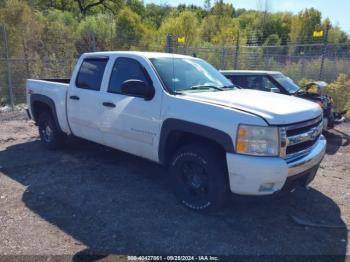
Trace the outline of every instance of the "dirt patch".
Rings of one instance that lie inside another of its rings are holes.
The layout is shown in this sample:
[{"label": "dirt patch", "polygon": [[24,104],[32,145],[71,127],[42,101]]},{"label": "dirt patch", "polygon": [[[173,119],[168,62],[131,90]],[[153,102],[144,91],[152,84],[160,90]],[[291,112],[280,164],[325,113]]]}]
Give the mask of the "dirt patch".
[{"label": "dirt patch", "polygon": [[[0,113],[0,254],[49,255],[73,255],[86,253],[111,254],[159,254],[272,255],[328,255],[332,254],[343,255],[349,254],[350,198],[350,123],[344,123],[327,134],[328,145],[327,154],[314,181],[308,189],[298,189],[288,197],[248,198],[234,197],[229,207],[220,213],[209,215],[198,214],[183,207],[176,201],[169,188],[166,172],[162,167],[142,159],[86,141],[70,140],[67,146],[60,151],[49,151],[44,149],[38,140],[36,127],[25,119],[23,112],[11,116]],[[316,225],[334,225],[339,228],[316,227],[298,225],[290,216],[295,216]]]}]

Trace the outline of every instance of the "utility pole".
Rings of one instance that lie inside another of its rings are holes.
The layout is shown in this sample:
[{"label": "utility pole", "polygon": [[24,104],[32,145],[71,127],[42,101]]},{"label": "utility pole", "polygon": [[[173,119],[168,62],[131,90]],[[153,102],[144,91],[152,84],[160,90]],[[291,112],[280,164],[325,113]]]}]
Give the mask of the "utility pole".
[{"label": "utility pole", "polygon": [[219,69],[224,70],[226,66],[225,60],[226,58],[226,51],[224,43],[222,43],[221,59],[221,66],[220,66],[221,68]]},{"label": "utility pole", "polygon": [[164,50],[168,53],[173,53],[173,39],[171,34],[169,32],[166,37],[166,50]]},{"label": "utility pole", "polygon": [[305,57],[304,46],[303,49],[300,53],[301,57],[301,73],[300,71],[301,75],[301,79],[303,79],[305,75]]},{"label": "utility pole", "polygon": [[234,65],[234,69],[237,70],[238,66],[239,52],[240,39],[238,38],[240,38],[240,34],[238,30],[236,40],[235,55]]},{"label": "utility pole", "polygon": [[2,25],[3,37],[4,41],[5,57],[7,69],[7,78],[9,95],[10,105],[12,110],[14,110],[14,99],[12,82],[10,58],[9,57],[8,42],[7,35],[5,25]]}]

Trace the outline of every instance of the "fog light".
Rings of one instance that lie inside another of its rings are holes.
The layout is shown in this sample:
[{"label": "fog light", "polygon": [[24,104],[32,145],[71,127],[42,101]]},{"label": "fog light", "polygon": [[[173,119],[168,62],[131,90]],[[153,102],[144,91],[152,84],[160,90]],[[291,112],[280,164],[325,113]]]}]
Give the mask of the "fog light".
[{"label": "fog light", "polygon": [[267,192],[272,190],[275,184],[273,183],[264,183],[266,184],[262,184],[259,188],[259,192]]}]

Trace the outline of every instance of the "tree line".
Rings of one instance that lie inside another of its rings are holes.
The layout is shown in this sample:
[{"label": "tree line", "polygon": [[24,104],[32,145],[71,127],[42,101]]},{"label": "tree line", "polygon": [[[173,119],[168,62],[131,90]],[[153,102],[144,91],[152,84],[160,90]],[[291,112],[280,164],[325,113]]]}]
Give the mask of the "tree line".
[{"label": "tree line", "polygon": [[[179,44],[185,47],[194,46],[206,47],[225,46],[231,46],[235,44],[239,33],[239,41],[240,45],[282,46],[292,43],[312,43],[323,42],[322,38],[317,39],[313,37],[313,31],[328,31],[328,41],[334,43],[345,43],[349,40],[349,36],[337,26],[332,24],[328,18],[322,19],[321,12],[313,8],[306,9],[297,14],[286,12],[273,13],[262,11],[241,9],[220,0],[215,1],[205,0],[202,6],[192,5],[180,5],[173,7],[168,5],[146,4],[139,0],[0,0],[0,23],[6,27],[11,56],[28,57],[34,58],[51,56],[62,57],[75,57],[83,52],[94,50],[114,50],[139,48],[146,49],[165,48],[166,36],[169,32],[176,39],[183,36],[186,42]],[[292,52],[301,52],[304,50],[296,49]]]},{"label": "tree line", "polygon": [[[164,51],[166,46],[166,34],[172,34],[176,51],[191,47],[195,47],[211,51],[198,53],[199,57],[204,58],[217,67],[230,69],[237,65],[239,69],[266,69],[279,70],[296,80],[303,78],[318,79],[321,63],[321,56],[324,51],[325,35],[329,43],[337,44],[327,48],[327,54],[324,64],[324,80],[329,81],[337,80],[329,90],[339,105],[338,109],[350,108],[349,97],[344,97],[344,91],[348,91],[350,84],[348,76],[342,75],[337,79],[339,73],[349,74],[350,56],[349,35],[328,19],[323,17],[320,11],[313,8],[303,10],[296,14],[288,12],[273,12],[241,9],[220,0],[204,0],[202,5],[180,5],[176,6],[153,4],[145,4],[139,0],[0,0],[0,50],[1,54],[0,69],[0,105],[9,103],[9,89],[13,89],[16,103],[25,102],[25,79],[32,78],[69,77],[76,59],[83,52],[106,50],[133,50]],[[11,61],[4,60],[4,30],[5,28]],[[316,38],[313,35],[314,31],[324,31],[324,36]],[[183,43],[176,42],[178,37],[184,39]],[[234,48],[240,44],[240,49]],[[12,80],[10,85],[8,78]]]}]

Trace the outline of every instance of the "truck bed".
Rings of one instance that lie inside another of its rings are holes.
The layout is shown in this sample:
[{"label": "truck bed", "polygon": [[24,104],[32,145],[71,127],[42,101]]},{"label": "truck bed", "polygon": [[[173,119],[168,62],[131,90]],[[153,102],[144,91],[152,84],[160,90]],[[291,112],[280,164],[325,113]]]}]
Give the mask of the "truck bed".
[{"label": "truck bed", "polygon": [[68,88],[70,79],[27,79],[27,89],[29,88],[33,90],[39,90],[44,92],[48,89],[53,90],[51,89],[58,88]]},{"label": "truck bed", "polygon": [[70,83],[70,79],[68,78],[50,78],[48,79],[38,79],[40,80],[49,82],[64,83],[68,84]]},{"label": "truck bed", "polygon": [[[69,85],[69,79],[42,79],[38,80],[32,79],[28,79],[26,87],[27,89],[27,104],[31,105],[31,100],[30,102],[31,97],[36,96],[43,96],[51,100],[54,105],[60,127],[65,133],[69,134],[70,132],[69,126],[67,121],[66,112],[66,98]],[[31,112],[31,106],[29,108],[31,116],[33,116],[33,112]]]}]

